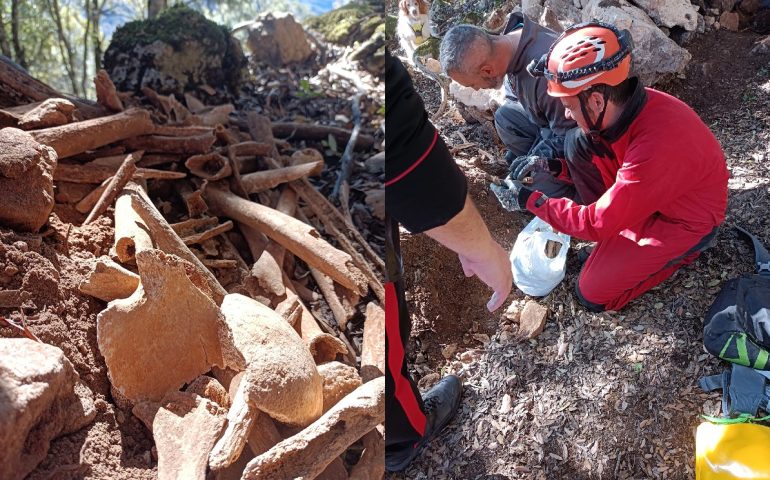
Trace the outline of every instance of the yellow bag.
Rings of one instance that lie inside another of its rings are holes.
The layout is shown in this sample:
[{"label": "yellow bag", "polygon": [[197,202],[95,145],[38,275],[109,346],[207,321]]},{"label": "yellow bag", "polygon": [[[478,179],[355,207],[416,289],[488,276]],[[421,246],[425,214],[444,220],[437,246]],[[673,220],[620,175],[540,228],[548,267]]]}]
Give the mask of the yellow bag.
[{"label": "yellow bag", "polygon": [[751,423],[717,424],[707,422],[702,424],[697,428],[696,439],[696,480],[770,479],[770,428],[765,426]]}]

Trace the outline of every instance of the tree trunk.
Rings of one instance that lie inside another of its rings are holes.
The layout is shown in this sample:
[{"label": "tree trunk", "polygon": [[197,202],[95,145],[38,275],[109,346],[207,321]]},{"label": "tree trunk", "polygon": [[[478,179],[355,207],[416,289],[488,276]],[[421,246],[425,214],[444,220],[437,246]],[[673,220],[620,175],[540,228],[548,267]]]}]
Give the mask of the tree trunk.
[{"label": "tree trunk", "polygon": [[100,3],[98,0],[92,0],[92,28],[91,32],[92,36],[92,41],[94,60],[94,72],[98,72],[101,68],[102,54],[102,46],[100,32],[100,17],[106,0]]},{"label": "tree trunk", "polygon": [[11,23],[12,31],[12,40],[15,54],[14,59],[22,68],[27,69],[28,66],[26,60],[24,51],[19,38],[19,8],[18,0],[12,0],[12,25]]},{"label": "tree trunk", "polygon": [[12,52],[9,44],[4,21],[2,15],[3,10],[4,12],[4,1],[0,0],[0,52],[7,57],[12,58]]},{"label": "tree trunk", "polygon": [[76,75],[73,50],[67,37],[63,25],[59,7],[58,0],[49,0],[47,3],[51,15],[56,25],[60,51],[63,59],[66,72],[73,90],[73,94],[78,95],[80,94]]},{"label": "tree trunk", "polygon": [[81,84],[82,92],[87,92],[87,81],[88,63],[89,43],[92,24],[93,13],[91,10],[91,4],[90,0],[84,0],[84,6],[86,21],[83,38],[83,54],[82,59]]},{"label": "tree trunk", "polygon": [[152,19],[157,17],[160,13],[162,11],[167,8],[167,0],[148,0],[148,19]]}]

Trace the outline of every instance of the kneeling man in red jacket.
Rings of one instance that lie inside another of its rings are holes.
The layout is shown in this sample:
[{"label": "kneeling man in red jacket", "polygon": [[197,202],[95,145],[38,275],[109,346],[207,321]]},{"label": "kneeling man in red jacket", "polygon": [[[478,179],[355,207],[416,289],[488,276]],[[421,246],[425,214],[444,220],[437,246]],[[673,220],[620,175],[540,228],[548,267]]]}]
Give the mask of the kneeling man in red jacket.
[{"label": "kneeling man in red jacket", "polygon": [[[560,99],[565,108],[565,115],[577,122],[578,128],[571,133],[563,162],[534,158],[507,178],[504,186],[490,186],[506,209],[513,211],[529,210],[561,232],[596,243],[580,274],[576,288],[578,299],[591,311],[617,310],[671,276],[679,267],[692,263],[703,250],[712,244],[718,226],[725,218],[728,174],[724,154],[714,135],[689,106],[670,95],[642,86],[637,77],[630,76],[632,42],[629,33],[599,22],[590,22],[569,27],[541,60],[528,66],[531,75],[547,77],[547,93]],[[581,205],[566,198],[551,198],[524,185],[521,180],[539,169],[550,170],[554,175],[572,180],[585,204]]]}]

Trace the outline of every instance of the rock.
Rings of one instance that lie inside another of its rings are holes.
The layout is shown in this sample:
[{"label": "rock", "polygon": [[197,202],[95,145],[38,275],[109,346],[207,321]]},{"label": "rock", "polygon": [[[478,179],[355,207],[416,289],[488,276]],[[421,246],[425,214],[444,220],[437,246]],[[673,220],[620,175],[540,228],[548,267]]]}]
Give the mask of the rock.
[{"label": "rock", "polygon": [[715,17],[707,15],[707,16],[704,17],[705,26],[707,29],[712,28],[716,20]]},{"label": "rock", "polygon": [[500,7],[493,10],[489,13],[484,21],[483,26],[486,29],[493,32],[497,32],[502,30],[506,23],[509,15],[511,13],[513,6],[513,2],[504,2]]},{"label": "rock", "polygon": [[217,404],[226,409],[230,407],[231,403],[228,392],[221,383],[214,378],[206,375],[201,375],[192,382],[185,388],[185,392],[193,393],[217,403]]},{"label": "rock", "polygon": [[559,25],[560,26],[554,30],[561,32],[571,25],[582,22],[580,8],[577,8],[571,0],[545,0],[544,7],[544,15],[551,11],[555,16]]},{"label": "rock", "polygon": [[761,9],[763,4],[762,0],[741,0],[738,6],[739,10],[744,13],[748,15],[752,15],[756,13]]},{"label": "rock", "polygon": [[153,435],[158,452],[158,480],[201,480],[205,478],[209,454],[225,426],[226,410],[210,400],[189,392],[172,392],[164,397],[162,403],[153,420]]},{"label": "rock", "polygon": [[369,39],[365,41],[349,55],[350,60],[358,62],[369,72],[375,75],[381,76],[384,74],[385,56],[385,45],[386,39],[383,25],[383,28],[378,28],[374,35]]},{"label": "rock", "polygon": [[173,255],[168,255],[159,250],[145,250],[137,253],[135,257],[142,283],[130,297],[113,301],[97,316],[97,340],[100,352],[104,356],[112,386],[131,401],[147,400],[160,401],[167,392],[178,390],[181,386],[210,370],[213,365],[223,366],[222,352],[219,339],[219,329],[224,327],[224,319],[218,307],[201,288],[205,288],[205,281],[189,263]]},{"label": "rock", "polygon": [[525,305],[519,320],[519,336],[523,339],[531,339],[536,337],[542,333],[548,316],[548,308],[537,303],[536,301],[530,300]]},{"label": "rock", "polygon": [[512,407],[512,399],[510,395],[506,393],[503,397],[501,403],[501,405],[499,409],[499,413],[503,415],[507,414],[511,411]]},{"label": "rock", "polygon": [[54,206],[53,173],[57,164],[57,155],[52,148],[38,143],[29,133],[15,128],[0,129],[0,195],[3,199],[0,203],[0,225],[24,231],[36,231],[45,224]]},{"label": "rock", "polygon": [[719,18],[720,27],[730,31],[738,31],[739,28],[740,18],[739,14],[736,12],[723,12]]},{"label": "rock", "polygon": [[750,53],[754,55],[758,55],[765,54],[770,52],[770,36],[761,39],[757,41],[752,49],[751,49]]},{"label": "rock", "polygon": [[379,174],[385,172],[385,153],[386,152],[382,151],[368,158],[365,162],[365,167],[367,171],[372,174]]},{"label": "rock", "polygon": [[422,377],[418,382],[418,388],[423,391],[429,390],[431,388],[437,383],[439,382],[441,377],[439,373],[431,372]]},{"label": "rock", "polygon": [[583,21],[594,19],[612,24],[621,29],[627,29],[631,32],[635,47],[633,51],[633,63],[632,70],[646,86],[652,85],[664,77],[682,72],[691,58],[691,54],[665,35],[661,31],[643,11],[624,0],[591,0],[583,11]]},{"label": "rock", "polygon": [[370,208],[374,217],[382,221],[385,219],[385,189],[379,189],[377,190],[371,190],[366,193],[365,202]]},{"label": "rock", "polygon": [[454,355],[457,352],[458,346],[456,343],[452,343],[445,346],[442,350],[442,355],[445,359],[450,360]]},{"label": "rock", "polygon": [[656,24],[671,28],[677,26],[681,27],[688,31],[692,31],[696,29],[697,25],[697,8],[688,0],[638,0],[633,3],[645,12],[654,20]]},{"label": "rock", "polygon": [[343,398],[357,388],[362,385],[362,380],[356,368],[334,361],[318,366],[318,371],[323,379],[323,412],[325,412],[335,405]]},{"label": "rock", "polygon": [[717,10],[715,13],[717,15],[723,12],[729,12],[733,10],[738,0],[708,0],[709,6]]},{"label": "rock", "polygon": [[544,8],[543,3],[544,5],[544,0],[521,0],[521,11],[530,18],[536,20],[540,19],[543,14]]},{"label": "rock", "polygon": [[44,101],[36,107],[23,115],[19,121],[19,128],[26,130],[36,129],[63,125],[72,121],[75,108],[74,104],[68,100],[60,98],[52,98]]},{"label": "rock", "polygon": [[218,89],[213,92],[214,100],[224,100],[230,92],[235,91],[241,79],[242,70],[247,64],[239,43],[229,34],[229,29],[206,19],[202,14],[182,5],[178,5],[168,9],[154,19],[129,22],[116,30],[104,57],[104,66],[118,90],[138,92],[144,87],[149,87],[161,94],[183,94],[188,91],[212,92],[211,87]]},{"label": "rock", "polygon": [[250,51],[252,60],[258,63],[265,63],[276,67],[298,62],[303,62],[307,60],[314,54],[303,27],[288,13],[263,13],[258,16],[249,28],[247,44]]},{"label": "rock", "polygon": [[79,378],[73,366],[58,347],[21,338],[0,338],[0,453],[0,478],[12,480],[24,478],[47,454],[51,441],[59,436],[71,433],[89,424],[95,417],[96,411],[90,390],[79,382]]}]

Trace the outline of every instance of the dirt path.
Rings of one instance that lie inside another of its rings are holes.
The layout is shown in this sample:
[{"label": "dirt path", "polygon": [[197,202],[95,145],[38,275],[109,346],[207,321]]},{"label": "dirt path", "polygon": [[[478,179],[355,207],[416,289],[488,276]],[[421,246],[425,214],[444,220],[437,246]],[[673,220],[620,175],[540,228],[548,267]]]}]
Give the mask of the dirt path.
[{"label": "dirt path", "polygon": [[[701,413],[718,413],[719,394],[703,394],[697,386],[698,377],[722,371],[722,365],[702,349],[702,316],[727,278],[752,269],[749,249],[723,228],[717,245],[697,261],[617,314],[590,314],[581,308],[572,294],[579,267],[572,248],[564,281],[541,302],[552,310],[544,333],[536,339],[522,344],[510,339],[517,325],[483,308],[490,293],[477,279],[465,279],[456,256],[423,236],[401,235],[409,302],[414,322],[411,356],[413,373],[425,389],[442,375],[454,372],[465,378],[465,394],[459,416],[405,473],[388,478],[438,479],[442,478],[611,479],[638,478],[690,479],[694,477],[694,433]],[[770,244],[770,219],[755,212],[770,212],[770,173],[766,162],[770,137],[770,57],[749,55],[757,34],[718,31],[696,39],[689,48],[694,57],[683,78],[662,88],[690,104],[714,131],[723,146],[732,173],[727,221],[740,223]],[[511,214],[501,209],[487,188],[484,173],[499,174],[501,169],[470,148],[455,157],[470,180],[470,192],[496,239],[509,250],[517,233],[532,217],[528,214]],[[451,112],[436,124],[450,146],[462,143],[456,131],[494,155],[502,154],[478,125],[467,125]],[[429,110],[438,106],[435,84],[418,79],[416,88],[425,94]],[[528,297],[515,290],[509,300],[521,307]],[[505,396],[510,396],[510,406],[503,406]]]}]

